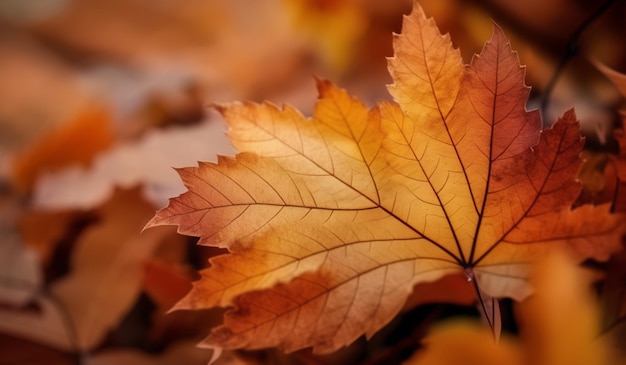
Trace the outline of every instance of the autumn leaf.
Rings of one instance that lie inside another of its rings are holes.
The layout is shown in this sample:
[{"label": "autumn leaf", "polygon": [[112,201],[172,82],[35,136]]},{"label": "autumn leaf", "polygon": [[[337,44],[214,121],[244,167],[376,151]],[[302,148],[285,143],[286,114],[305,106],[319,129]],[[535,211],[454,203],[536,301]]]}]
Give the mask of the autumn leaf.
[{"label": "autumn leaf", "polygon": [[613,210],[621,212],[626,212],[626,113],[622,117],[622,128],[616,131],[616,137],[619,143],[619,155],[615,156],[611,156],[615,167],[617,177],[617,181],[615,184],[615,191],[613,199]]},{"label": "autumn leaf", "polygon": [[454,320],[437,327],[423,340],[423,349],[418,350],[405,365],[434,364],[542,364],[610,364],[622,362],[609,361],[612,355],[606,338],[598,338],[600,313],[597,301],[589,289],[588,275],[561,252],[555,252],[548,255],[534,266],[530,280],[536,289],[533,296],[519,304],[516,312],[517,322],[521,328],[520,333],[516,338],[506,337],[497,344],[492,340],[488,330],[471,322]]},{"label": "autumn leaf", "polygon": [[319,55],[334,69],[340,72],[345,71],[353,55],[356,41],[367,28],[368,19],[363,4],[353,0],[283,0],[284,5],[294,24],[294,30],[304,34],[317,49]]},{"label": "autumn leaf", "polygon": [[184,268],[169,265],[157,260],[153,259],[145,262],[144,266],[143,289],[147,294],[157,305],[165,307],[171,307],[184,296],[191,288],[191,276],[182,269]]},{"label": "autumn leaf", "polygon": [[[172,230],[166,228],[140,234],[137,230],[149,217],[153,207],[140,197],[138,188],[116,192],[111,200],[98,209],[96,213],[101,222],[86,229],[76,241],[70,261],[70,273],[48,285],[47,294],[38,291],[33,301],[38,306],[38,311],[19,311],[0,307],[0,331],[67,351],[90,350],[102,343],[109,331],[121,321],[140,295],[143,273],[143,264],[153,253],[158,245],[173,234]],[[74,327],[68,329],[68,321]]]},{"label": "autumn leaf", "polygon": [[81,112],[71,121],[43,138],[31,148],[15,158],[12,169],[12,179],[15,186],[24,191],[30,191],[39,176],[45,172],[57,171],[66,166],[73,164],[88,165],[97,154],[113,144],[115,137],[107,112],[98,107],[91,107]]},{"label": "autumn leaf", "polygon": [[116,187],[128,188],[142,184],[144,197],[156,206],[163,206],[169,197],[185,190],[171,167],[191,164],[199,158],[211,159],[218,153],[229,154],[233,149],[223,135],[223,123],[215,120],[207,120],[194,126],[173,128],[166,130],[153,130],[137,141],[122,143],[99,155],[88,169],[74,165],[53,173],[43,175],[34,187],[33,196],[33,205],[41,210],[89,209],[98,206],[110,198]]},{"label": "autumn leaf", "polygon": [[600,296],[602,312],[602,329],[601,333],[604,338],[608,338],[616,351],[615,352],[620,354],[625,361],[626,359],[626,251],[624,250],[613,256],[607,264],[606,273],[606,278],[602,283]]},{"label": "autumn leaf", "polygon": [[394,82],[389,89],[396,102],[384,102],[371,109],[325,80],[317,82],[320,96],[311,119],[288,106],[278,108],[272,104],[236,103],[217,107],[230,125],[229,138],[240,152],[235,158],[219,157],[217,162],[177,170],[189,191],[171,200],[168,206],[157,213],[147,226],[178,225],[180,233],[200,237],[199,244],[228,248],[230,253],[213,258],[189,294],[173,308],[186,309],[233,306],[222,326],[215,328],[202,345],[224,349],[278,347],[288,352],[311,346],[318,353],[333,352],[364,334],[369,338],[400,311],[416,283],[433,281],[451,273],[465,273],[485,302],[495,304],[487,317],[495,328],[498,297],[524,298],[530,290],[526,280],[529,264],[552,248],[563,247],[578,259],[591,258],[603,260],[620,247],[618,237],[624,232],[623,217],[609,214],[609,206],[570,208],[581,190],[576,178],[581,162],[579,156],[583,143],[574,111],[567,111],[552,127],[542,131],[539,113],[524,109],[529,90],[524,84],[524,71],[498,26],[480,54],[465,67],[458,52],[415,2],[413,11],[404,21],[402,33],[394,38],[395,55],[388,63]]},{"label": "autumn leaf", "polygon": [[[0,228],[2,235],[0,242],[0,306],[6,306],[20,308],[28,305],[38,293],[43,283],[43,276],[40,269],[39,262],[39,258],[34,250],[26,245],[21,241],[18,233],[8,225]],[[0,215],[5,221],[9,221],[3,211],[4,207],[0,207]]]},{"label": "autumn leaf", "polygon": [[[620,212],[626,212],[626,109],[620,110],[621,118],[621,128],[614,130],[614,136],[618,143],[619,154],[609,156],[611,166],[604,171],[609,184],[613,191],[609,191],[613,197],[613,210]],[[594,64],[614,85],[618,90],[624,99],[626,99],[626,75],[618,72],[596,61]]]}]

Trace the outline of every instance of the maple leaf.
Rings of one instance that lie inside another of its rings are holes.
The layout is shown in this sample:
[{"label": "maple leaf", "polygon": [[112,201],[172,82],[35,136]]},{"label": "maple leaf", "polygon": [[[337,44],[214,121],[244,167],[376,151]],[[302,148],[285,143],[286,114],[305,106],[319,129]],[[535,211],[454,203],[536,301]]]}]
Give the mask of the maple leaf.
[{"label": "maple leaf", "polygon": [[278,108],[271,104],[237,103],[217,107],[230,125],[229,138],[240,152],[235,158],[219,157],[217,162],[177,170],[189,191],[175,198],[146,225],[178,225],[180,233],[200,237],[199,244],[226,247],[231,253],[213,258],[189,293],[173,309],[197,309],[218,306],[236,307],[225,315],[225,322],[205,339],[203,345],[228,349],[278,346],[290,352],[307,346],[320,353],[335,351],[362,335],[371,336],[398,313],[416,283],[432,281],[450,273],[464,272],[482,297],[491,326],[497,327],[497,304],[492,297],[524,298],[530,290],[525,281],[529,263],[553,247],[565,247],[577,258],[605,259],[619,247],[617,238],[623,232],[622,217],[609,214],[609,206],[570,208],[581,190],[576,178],[581,162],[578,156],[583,143],[573,110],[566,113],[550,128],[542,131],[538,112],[524,110],[529,90],[523,83],[524,71],[498,26],[480,54],[466,67],[457,51],[415,2],[414,10],[404,21],[402,34],[394,38],[395,57],[389,61],[394,84],[389,88],[396,102],[384,102],[371,109],[326,81],[318,81],[320,97],[310,120],[291,107]]}]

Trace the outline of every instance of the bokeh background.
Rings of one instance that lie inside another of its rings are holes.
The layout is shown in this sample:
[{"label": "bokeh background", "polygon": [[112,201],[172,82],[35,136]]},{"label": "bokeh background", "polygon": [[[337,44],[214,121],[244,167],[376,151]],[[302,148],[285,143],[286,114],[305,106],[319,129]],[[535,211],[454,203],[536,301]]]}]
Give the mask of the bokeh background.
[{"label": "bokeh background", "polygon": [[[202,364],[210,359],[211,353],[193,346],[220,318],[221,311],[164,314],[187,290],[197,271],[219,250],[195,246],[195,240],[177,236],[172,228],[139,232],[155,211],[184,189],[172,167],[193,166],[198,160],[214,161],[218,154],[232,155],[236,152],[225,138],[225,126],[209,106],[214,103],[249,100],[291,104],[310,116],[317,96],[314,77],[329,79],[370,105],[389,98],[385,85],[391,83],[385,59],[392,56],[392,33],[401,31],[402,15],[411,12],[412,0],[232,0],[0,0],[0,364]],[[504,29],[526,70],[526,83],[533,88],[528,108],[541,108],[546,126],[566,110],[574,106],[581,121],[589,150],[616,151],[612,130],[619,123],[618,108],[624,104],[621,94],[598,69],[599,64],[626,73],[626,2],[574,0],[424,0],[418,2],[452,40],[467,64],[490,36],[495,23]],[[305,352],[287,356],[275,351],[223,356],[223,363],[251,363],[308,364],[353,362],[366,364],[385,363],[414,348],[416,341],[402,342],[409,330],[396,323],[369,344],[362,342],[333,357],[316,357]],[[422,301],[456,303],[458,307],[432,307],[407,314],[423,325],[413,327],[410,338],[420,338],[436,315],[464,313],[474,297],[462,290],[456,298],[435,295]]]}]

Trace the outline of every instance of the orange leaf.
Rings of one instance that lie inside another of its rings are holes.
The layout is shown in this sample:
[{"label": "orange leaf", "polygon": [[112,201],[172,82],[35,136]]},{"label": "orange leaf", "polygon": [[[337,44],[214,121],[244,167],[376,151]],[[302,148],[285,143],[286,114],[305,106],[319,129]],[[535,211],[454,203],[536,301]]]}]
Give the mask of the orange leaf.
[{"label": "orange leaf", "polygon": [[404,365],[425,365],[429,364],[448,365],[497,365],[502,364],[519,365],[523,364],[521,352],[514,342],[507,338],[497,343],[493,341],[492,335],[486,328],[482,328],[473,323],[453,322],[437,328],[424,340],[424,349],[415,353]]},{"label": "orange leaf", "polygon": [[597,337],[599,326],[598,306],[595,299],[589,290],[589,282],[582,271],[567,257],[558,251],[549,255],[535,266],[531,278],[536,290],[533,296],[519,304],[517,314],[521,329],[521,335],[516,339],[506,337],[496,345],[487,329],[459,321],[453,321],[437,328],[425,338],[423,349],[417,351],[406,364],[410,365],[427,364],[531,364],[543,365],[596,364],[622,363],[609,360],[611,353],[606,339]]},{"label": "orange leaf", "polygon": [[[578,158],[583,143],[574,113],[570,110],[550,128],[542,131],[538,112],[524,110],[529,90],[523,83],[524,72],[498,26],[480,54],[466,67],[447,36],[441,36],[433,21],[426,18],[416,2],[414,11],[404,20],[403,33],[394,40],[396,56],[389,61],[394,84],[389,88],[396,102],[385,102],[370,110],[359,101],[326,81],[318,81],[320,99],[310,120],[292,108],[249,103],[218,106],[230,126],[229,138],[241,152],[236,158],[219,157],[218,163],[201,163],[199,167],[180,169],[179,174],[189,190],[158,212],[148,225],[177,224],[181,233],[200,237],[200,244],[229,248],[230,253],[211,260],[190,293],[174,308],[195,309],[217,306],[235,306],[226,316],[224,325],[213,330],[203,344],[227,349],[278,346],[289,352],[311,346],[315,352],[332,352],[363,335],[370,337],[401,310],[415,283],[432,281],[451,273],[464,273],[488,303],[499,297],[523,298],[530,292],[526,280],[529,264],[553,247],[565,247],[578,258],[605,259],[620,247],[618,238],[626,229],[622,216],[609,214],[609,206],[570,208],[581,190],[576,178],[582,161]],[[487,315],[491,323],[499,323],[494,306]]]},{"label": "orange leaf", "polygon": [[14,160],[12,176],[14,183],[20,190],[27,191],[31,190],[37,178],[42,172],[55,171],[68,165],[75,164],[87,165],[97,154],[110,146],[113,142],[115,137],[110,123],[108,114],[100,108],[90,108],[77,115],[75,119],[66,124],[60,129],[49,134],[29,150]]}]

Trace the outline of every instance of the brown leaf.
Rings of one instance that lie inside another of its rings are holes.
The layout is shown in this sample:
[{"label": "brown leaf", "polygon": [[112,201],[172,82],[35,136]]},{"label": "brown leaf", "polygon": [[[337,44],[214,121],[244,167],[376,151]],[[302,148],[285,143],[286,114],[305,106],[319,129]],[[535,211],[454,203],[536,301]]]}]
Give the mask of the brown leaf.
[{"label": "brown leaf", "polygon": [[[0,329],[6,332],[67,351],[71,351],[92,349],[100,343],[111,329],[117,325],[136,300],[140,292],[143,273],[142,265],[164,238],[174,233],[171,229],[161,229],[141,234],[139,229],[148,219],[154,208],[141,198],[137,189],[126,191],[120,191],[96,213],[102,222],[85,230],[78,239],[72,253],[70,274],[52,283],[49,289],[51,297],[39,296],[37,303],[40,307],[39,312],[22,312],[0,309]],[[76,333],[76,340],[70,336],[72,329],[67,326],[73,326]],[[69,316],[69,325],[64,317]]]},{"label": "brown leaf", "polygon": [[4,334],[0,334],[0,353],[2,353],[2,364],[37,364],[44,363],[50,365],[72,365],[76,364],[76,359],[66,353],[60,352],[38,344],[11,337]]},{"label": "brown leaf", "polygon": [[77,215],[74,211],[62,211],[46,212],[30,210],[23,212],[19,219],[18,224],[21,235],[23,240],[26,245],[36,250],[42,266],[46,267],[50,260],[58,243],[68,231],[70,225]]}]

